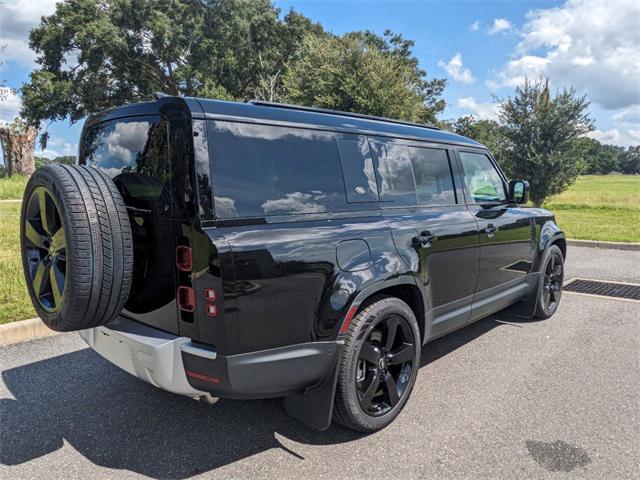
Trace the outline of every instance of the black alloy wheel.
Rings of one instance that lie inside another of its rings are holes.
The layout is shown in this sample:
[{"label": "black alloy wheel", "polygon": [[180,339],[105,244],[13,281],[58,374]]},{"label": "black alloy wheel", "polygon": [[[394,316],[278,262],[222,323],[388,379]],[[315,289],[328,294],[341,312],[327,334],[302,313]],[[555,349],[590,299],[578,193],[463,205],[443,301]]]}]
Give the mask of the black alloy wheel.
[{"label": "black alloy wheel", "polygon": [[379,320],[360,347],[355,377],[356,387],[361,408],[368,414],[372,416],[380,416],[389,412],[400,400],[406,391],[412,371],[415,367],[414,362],[415,356],[414,352],[415,342],[412,331],[407,321],[399,315],[393,314]]},{"label": "black alloy wheel", "polygon": [[27,201],[24,230],[25,234],[25,245],[28,268],[28,278],[39,303],[45,311],[52,313],[58,312],[61,308],[66,279],[66,248],[67,248],[65,231],[58,208],[50,192],[43,186],[35,188]]},{"label": "black alloy wheel", "polygon": [[376,295],[365,301],[351,321],[343,337],[344,346],[340,355],[335,399],[334,418],[337,422],[351,429],[362,432],[374,432],[387,426],[398,416],[406,404],[416,381],[421,352],[420,329],[414,312],[409,305],[400,298],[383,295]]},{"label": "black alloy wheel", "polygon": [[561,256],[557,255],[556,252],[552,252],[549,257],[547,263],[544,273],[543,283],[542,302],[545,311],[555,310],[560,299],[562,291],[563,275],[563,265]]},{"label": "black alloy wheel", "polygon": [[551,245],[546,252],[540,270],[540,280],[536,306],[535,317],[541,319],[545,319],[549,318],[554,314],[558,307],[561,299],[564,277],[564,257],[562,252],[557,245]]}]

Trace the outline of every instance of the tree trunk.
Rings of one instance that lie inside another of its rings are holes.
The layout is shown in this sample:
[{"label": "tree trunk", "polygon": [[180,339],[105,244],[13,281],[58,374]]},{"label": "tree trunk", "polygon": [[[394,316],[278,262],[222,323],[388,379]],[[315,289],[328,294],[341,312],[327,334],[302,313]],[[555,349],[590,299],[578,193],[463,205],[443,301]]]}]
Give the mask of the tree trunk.
[{"label": "tree trunk", "polygon": [[36,136],[36,129],[33,127],[28,127],[26,133],[16,133],[7,127],[0,127],[0,144],[2,148],[4,159],[4,164],[9,176],[15,173],[30,175],[34,173],[35,169],[35,164],[34,155]]}]

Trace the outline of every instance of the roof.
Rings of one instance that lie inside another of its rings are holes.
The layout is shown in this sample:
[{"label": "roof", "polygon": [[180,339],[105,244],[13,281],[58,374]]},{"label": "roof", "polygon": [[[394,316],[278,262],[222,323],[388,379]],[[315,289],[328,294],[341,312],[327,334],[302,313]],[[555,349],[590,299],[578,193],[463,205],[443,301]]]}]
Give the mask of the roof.
[{"label": "roof", "polygon": [[155,101],[132,104],[110,109],[89,117],[85,123],[85,128],[91,124],[119,117],[162,113],[170,109],[188,110],[193,118],[208,118],[234,120],[263,120],[267,122],[292,123],[313,128],[324,128],[349,132],[359,132],[371,135],[395,136],[409,138],[416,138],[427,141],[451,143],[479,147],[483,145],[466,137],[442,130],[434,126],[414,124],[396,120],[322,109],[316,109],[291,105],[262,102],[253,102],[245,103],[186,97],[162,97]]}]

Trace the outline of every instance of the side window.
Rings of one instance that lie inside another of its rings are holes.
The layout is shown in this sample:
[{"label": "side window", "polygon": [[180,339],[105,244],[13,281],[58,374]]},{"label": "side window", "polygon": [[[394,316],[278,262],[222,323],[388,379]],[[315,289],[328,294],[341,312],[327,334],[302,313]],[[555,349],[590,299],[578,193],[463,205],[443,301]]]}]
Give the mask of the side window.
[{"label": "side window", "polygon": [[465,183],[473,203],[501,202],[506,201],[506,195],[503,181],[488,157],[482,153],[460,152],[460,157],[464,174]]},{"label": "side window", "polygon": [[393,202],[390,206],[415,206],[417,203],[417,199],[412,167],[407,147],[404,145],[372,141],[371,144],[376,160],[377,172],[380,179],[380,200],[386,202]]},{"label": "side window", "polygon": [[447,151],[442,149],[415,147],[408,147],[409,156],[412,163],[419,205],[441,205],[456,204],[456,199],[450,166]]},{"label": "side window", "polygon": [[208,143],[213,164],[213,186],[216,218],[252,217],[302,213],[316,213],[348,209],[338,152],[334,133],[313,130],[217,121],[212,121]]},{"label": "side window", "polygon": [[367,138],[363,136],[354,136],[351,138],[340,138],[336,140],[338,147],[344,178],[348,202],[352,203],[363,202],[377,202],[379,198],[372,158],[371,157]]}]

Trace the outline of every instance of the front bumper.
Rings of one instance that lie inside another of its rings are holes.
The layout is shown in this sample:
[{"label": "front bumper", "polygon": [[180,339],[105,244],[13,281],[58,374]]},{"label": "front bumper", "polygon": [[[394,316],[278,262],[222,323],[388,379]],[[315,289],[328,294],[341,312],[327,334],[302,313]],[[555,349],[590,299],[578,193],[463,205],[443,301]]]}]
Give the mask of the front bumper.
[{"label": "front bumper", "polygon": [[80,335],[89,346],[106,359],[131,374],[157,387],[177,394],[195,397],[206,396],[206,392],[195,389],[188,382],[182,360],[182,351],[189,351],[205,359],[212,360],[216,358],[216,352],[212,350],[206,350],[192,344],[189,338],[175,336],[131,320],[120,317],[118,321],[108,327],[103,326],[81,331]]},{"label": "front bumper", "polygon": [[171,392],[192,397],[200,397],[204,395],[239,399],[276,397],[302,393],[322,383],[335,369],[343,341],[312,342],[229,356],[219,356],[214,348],[192,342],[189,338],[176,336],[119,316],[117,323],[81,331],[80,335],[97,353],[129,373],[153,385]]}]

